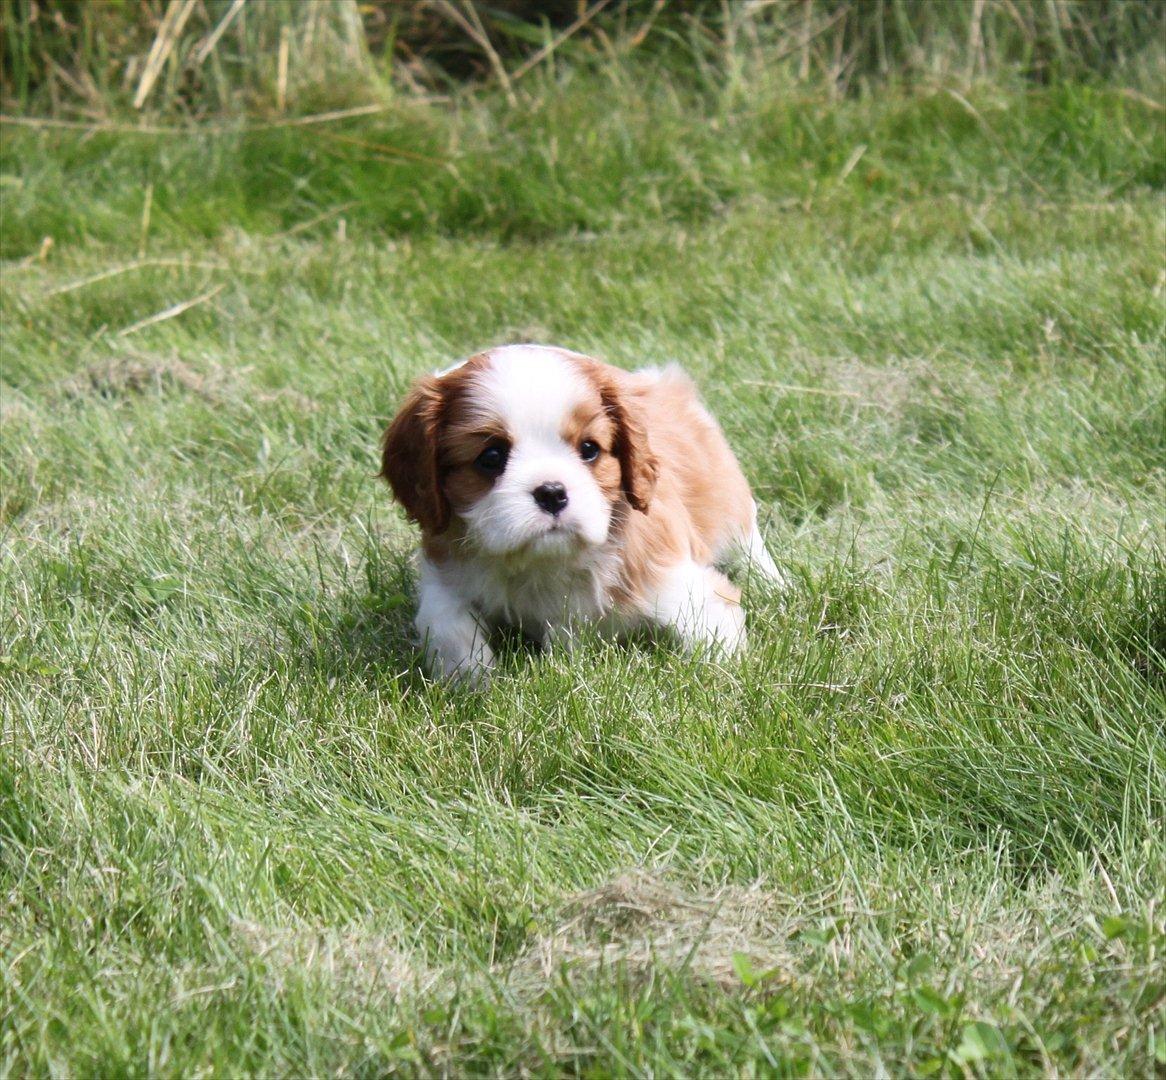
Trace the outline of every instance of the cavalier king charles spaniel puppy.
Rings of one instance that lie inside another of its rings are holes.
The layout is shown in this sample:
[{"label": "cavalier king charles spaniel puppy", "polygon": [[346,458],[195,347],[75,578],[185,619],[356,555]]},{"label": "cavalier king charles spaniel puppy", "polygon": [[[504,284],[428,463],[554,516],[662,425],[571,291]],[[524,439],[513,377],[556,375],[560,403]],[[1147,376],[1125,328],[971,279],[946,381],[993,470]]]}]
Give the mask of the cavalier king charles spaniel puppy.
[{"label": "cavalier king charles spaniel puppy", "polygon": [[384,436],[382,475],[422,535],[416,627],[432,672],[476,685],[483,684],[494,661],[488,639],[490,627],[508,623],[538,642],[569,641],[572,629],[587,623],[615,636],[642,626],[670,628],[686,646],[736,652],[745,644],[745,621],[738,590],[717,567],[740,555],[774,583],[784,579],[761,540],[751,491],[718,425],[701,403],[691,381],[676,367],[627,372],[565,349],[528,345],[493,348],[416,383]]}]

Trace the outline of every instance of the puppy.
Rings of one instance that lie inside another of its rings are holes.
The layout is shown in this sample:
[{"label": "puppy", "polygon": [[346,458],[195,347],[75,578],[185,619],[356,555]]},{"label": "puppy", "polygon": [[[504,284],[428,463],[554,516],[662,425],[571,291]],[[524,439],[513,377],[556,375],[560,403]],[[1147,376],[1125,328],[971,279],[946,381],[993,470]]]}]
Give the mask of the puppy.
[{"label": "puppy", "polygon": [[516,345],[484,351],[442,373],[418,380],[384,436],[382,476],[422,533],[417,628],[432,672],[475,684],[483,683],[494,660],[487,638],[490,626],[505,622],[541,643],[570,638],[571,628],[592,623],[603,633],[618,634],[643,625],[670,628],[685,645],[735,652],[746,642],[739,590],[716,568],[732,555],[744,555],[767,579],[783,580],[760,538],[751,491],[718,425],[700,402],[691,381],[676,367],[629,373],[583,355],[552,347]]}]

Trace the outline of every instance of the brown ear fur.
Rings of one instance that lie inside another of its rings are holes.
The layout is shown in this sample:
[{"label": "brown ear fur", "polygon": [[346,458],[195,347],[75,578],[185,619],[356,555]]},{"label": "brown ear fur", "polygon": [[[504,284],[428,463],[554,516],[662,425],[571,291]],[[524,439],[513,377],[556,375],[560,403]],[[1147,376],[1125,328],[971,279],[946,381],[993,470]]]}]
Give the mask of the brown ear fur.
[{"label": "brown ear fur", "polygon": [[418,522],[425,531],[434,535],[442,533],[449,523],[450,506],[441,488],[437,459],[439,427],[444,406],[443,396],[437,378],[428,377],[419,381],[411,391],[384,435],[381,476],[387,480],[409,517]]},{"label": "brown ear fur", "polygon": [[647,513],[657,482],[658,464],[651,450],[645,426],[632,396],[621,389],[613,379],[603,379],[601,385],[601,396],[606,409],[616,426],[616,438],[614,450],[620,464],[623,491],[632,508]]}]

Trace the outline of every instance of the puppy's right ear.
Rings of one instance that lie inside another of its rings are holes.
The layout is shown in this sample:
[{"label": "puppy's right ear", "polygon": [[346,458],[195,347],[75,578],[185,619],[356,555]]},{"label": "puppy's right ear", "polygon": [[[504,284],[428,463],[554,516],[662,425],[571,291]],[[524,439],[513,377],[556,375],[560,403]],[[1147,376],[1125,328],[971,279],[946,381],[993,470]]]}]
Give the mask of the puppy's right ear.
[{"label": "puppy's right ear", "polygon": [[383,437],[381,476],[386,479],[408,515],[430,534],[441,534],[449,524],[450,506],[441,488],[437,461],[438,439],[444,402],[438,379],[427,377],[416,383]]}]

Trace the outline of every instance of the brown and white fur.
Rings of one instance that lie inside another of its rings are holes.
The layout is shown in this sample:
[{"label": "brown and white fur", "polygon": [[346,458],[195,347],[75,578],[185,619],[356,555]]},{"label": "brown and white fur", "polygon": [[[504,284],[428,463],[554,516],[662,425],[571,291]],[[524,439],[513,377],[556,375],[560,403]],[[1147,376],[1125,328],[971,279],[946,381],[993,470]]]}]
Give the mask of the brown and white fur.
[{"label": "brown and white fur", "polygon": [[479,684],[494,662],[486,634],[493,624],[512,624],[537,641],[569,640],[571,628],[588,623],[615,635],[643,625],[671,628],[687,646],[737,651],[746,641],[739,591],[716,567],[741,554],[770,581],[783,580],[760,538],[750,489],[718,425],[700,402],[691,381],[676,367],[630,373],[565,349],[519,344],[487,351],[416,383],[384,437],[382,475],[422,533],[417,629],[433,672]]}]

